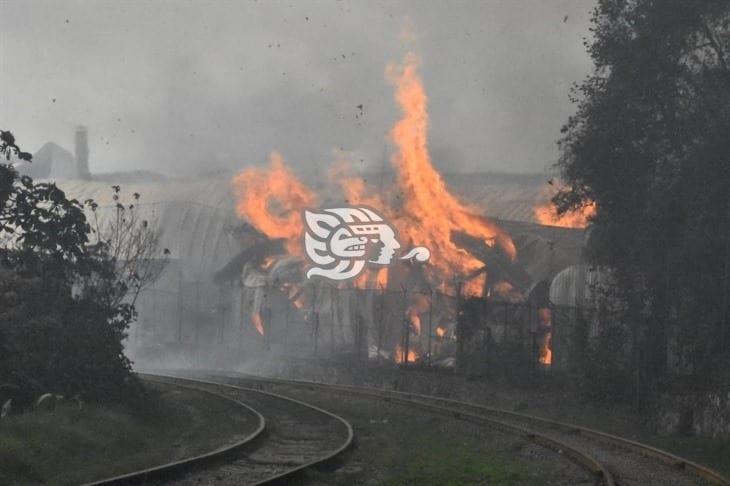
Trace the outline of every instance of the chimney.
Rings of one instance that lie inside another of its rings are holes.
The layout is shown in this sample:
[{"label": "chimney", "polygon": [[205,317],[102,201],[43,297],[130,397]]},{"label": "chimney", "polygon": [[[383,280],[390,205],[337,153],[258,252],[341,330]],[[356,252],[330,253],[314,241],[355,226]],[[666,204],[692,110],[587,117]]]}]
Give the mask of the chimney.
[{"label": "chimney", "polygon": [[77,169],[77,176],[81,179],[87,180],[91,178],[89,168],[89,161],[88,163],[89,154],[87,128],[80,125],[76,127],[75,136],[75,153]]}]

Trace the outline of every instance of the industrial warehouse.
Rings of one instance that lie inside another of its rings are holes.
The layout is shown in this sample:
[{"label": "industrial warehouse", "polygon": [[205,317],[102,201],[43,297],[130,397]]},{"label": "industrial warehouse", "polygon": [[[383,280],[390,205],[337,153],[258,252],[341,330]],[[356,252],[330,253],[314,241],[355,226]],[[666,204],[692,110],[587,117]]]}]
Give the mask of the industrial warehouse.
[{"label": "industrial warehouse", "polygon": [[[456,362],[457,306],[453,282],[430,282],[409,265],[394,268],[385,276],[372,271],[342,287],[322,281],[308,282],[303,273],[306,261],[287,252],[281,238],[271,238],[257,230],[252,222],[237,215],[234,183],[218,176],[195,181],[164,179],[153,182],[139,182],[146,175],[121,173],[89,177],[55,177],[59,184],[72,199],[94,199],[100,205],[94,216],[102,220],[115,217],[117,210],[111,186],[118,182],[122,187],[120,203],[135,204],[140,216],[151,222],[161,235],[160,245],[170,250],[169,261],[159,279],[140,296],[137,305],[139,319],[130,330],[129,345],[139,360],[188,356],[192,347],[202,349],[195,356],[210,365],[223,358],[238,359],[240,351],[331,357],[350,355],[385,362],[454,368]],[[541,207],[548,203],[550,185],[539,175],[484,174],[476,176],[446,176],[446,182],[463,200],[476,201],[478,211],[490,217],[510,236],[518,253],[513,262],[499,250],[463,237],[463,247],[482,263],[465,284],[479,288],[467,296],[492,309],[475,329],[469,329],[472,353],[487,355],[488,340],[504,341],[509,333],[519,332],[527,369],[549,369],[552,364],[552,318],[545,316],[560,307],[568,325],[579,313],[595,315],[596,303],[591,300],[591,286],[598,272],[582,259],[586,228],[540,224]],[[47,160],[50,173],[75,160],[68,151],[58,148],[56,158]],[[555,223],[581,227],[585,221],[555,221]],[[34,158],[44,161],[44,148]],[[360,179],[379,179],[366,173]]]},{"label": "industrial warehouse", "polygon": [[7,0],[0,22],[1,77],[6,93],[0,104],[0,484],[349,485],[685,485],[730,483],[730,166],[727,162],[730,115],[730,5],[720,0],[689,3],[678,0],[499,0],[362,2],[346,0],[288,2],[60,2]]}]

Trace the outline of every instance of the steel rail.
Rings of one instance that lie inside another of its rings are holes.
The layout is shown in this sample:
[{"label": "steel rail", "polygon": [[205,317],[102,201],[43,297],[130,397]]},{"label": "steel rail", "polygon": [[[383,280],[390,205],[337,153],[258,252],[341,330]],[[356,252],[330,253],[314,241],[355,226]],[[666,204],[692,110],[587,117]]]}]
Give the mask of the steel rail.
[{"label": "steel rail", "polygon": [[[716,484],[730,486],[730,480],[718,472],[705,466],[656,447],[623,437],[582,426],[552,420],[528,414],[524,414],[467,402],[453,401],[457,404],[490,413],[502,415],[530,421],[544,425],[560,428],[586,436],[608,441],[612,443],[634,451],[642,455],[652,457],[678,468],[687,470]],[[419,394],[409,394],[420,399],[425,399],[449,403],[450,399]],[[403,393],[409,396],[408,392],[393,392],[397,393]]]},{"label": "steel rail", "polygon": [[203,466],[213,461],[219,460],[236,451],[246,446],[261,435],[266,427],[266,421],[263,415],[248,405],[225,395],[198,387],[176,383],[166,383],[169,385],[203,392],[234,403],[252,413],[258,419],[258,424],[255,430],[242,439],[230,445],[218,448],[206,453],[148,468],[87,483],[81,486],[105,486],[142,483],[152,480],[159,480],[171,475]]},{"label": "steel rail", "polygon": [[607,486],[615,486],[616,482],[608,469],[591,455],[557,439],[552,438],[538,432],[482,415],[455,409],[450,407],[425,403],[411,398],[389,395],[386,391],[361,387],[354,387],[342,385],[334,385],[296,380],[287,380],[246,375],[226,376],[216,375],[221,378],[247,380],[276,384],[300,386],[312,389],[316,388],[339,391],[343,391],[390,401],[395,401],[410,405],[415,405],[434,412],[473,422],[483,422],[508,433],[520,435],[541,446],[566,455],[579,464],[589,470],[591,474],[598,478]]},{"label": "steel rail", "polygon": [[[563,429],[586,436],[607,441],[646,456],[655,458],[680,469],[687,470],[715,484],[730,486],[730,480],[717,471],[687,459],[647,444],[590,428],[547,419],[533,415],[525,414],[478,404],[429,395],[407,392],[387,390],[351,385],[330,384],[307,381],[263,378],[267,381],[277,381],[281,383],[301,386],[322,387],[352,392],[372,392],[411,399],[426,400],[451,405],[471,408],[486,413],[505,416]],[[262,378],[254,375],[241,375],[242,378],[257,380]]]},{"label": "steel rail", "polygon": [[338,422],[345,427],[347,437],[336,449],[324,455],[309,461],[253,484],[256,485],[279,483],[297,474],[306,469],[316,466],[320,466],[333,460],[351,446],[354,436],[354,431],[351,424],[345,419],[329,411],[308,403],[286,396],[249,387],[244,387],[213,381],[167,374],[149,373],[140,373],[141,376],[179,380],[248,392],[256,393],[299,405],[330,417]]}]

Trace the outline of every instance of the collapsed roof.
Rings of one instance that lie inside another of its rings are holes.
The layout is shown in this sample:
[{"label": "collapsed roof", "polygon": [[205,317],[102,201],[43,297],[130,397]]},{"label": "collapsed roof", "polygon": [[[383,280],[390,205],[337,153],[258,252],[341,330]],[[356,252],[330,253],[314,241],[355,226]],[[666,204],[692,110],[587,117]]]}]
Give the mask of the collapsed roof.
[{"label": "collapsed roof", "polygon": [[[161,245],[171,251],[171,257],[180,264],[183,279],[210,281],[217,275],[218,280],[230,280],[241,274],[240,270],[253,253],[249,249],[251,242],[244,242],[246,231],[241,231],[243,222],[236,216],[229,180],[224,178],[203,178],[195,180],[159,180],[123,183],[120,195],[122,204],[136,203],[141,214],[161,231]],[[583,230],[536,225],[532,211],[535,204],[546,200],[543,190],[545,177],[516,175],[475,174],[446,176],[447,181],[454,193],[483,211],[485,215],[497,218],[499,225],[511,235],[517,248],[517,263],[513,264],[496,254],[486,255],[484,260],[488,268],[497,264],[508,281],[527,294],[538,282],[551,280],[562,269],[580,262],[583,242]],[[112,182],[108,180],[100,181],[67,180],[59,182],[60,187],[71,197],[82,201],[90,197],[99,204],[98,217],[103,220],[114,213]],[[141,194],[139,201],[134,200],[133,193]]]}]

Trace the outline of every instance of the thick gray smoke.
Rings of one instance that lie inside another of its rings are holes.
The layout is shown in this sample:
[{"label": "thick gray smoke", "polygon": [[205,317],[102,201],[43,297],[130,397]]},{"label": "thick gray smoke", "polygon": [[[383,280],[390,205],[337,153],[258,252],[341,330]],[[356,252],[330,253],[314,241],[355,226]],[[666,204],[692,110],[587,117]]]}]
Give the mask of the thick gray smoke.
[{"label": "thick gray smoke", "polygon": [[567,97],[570,84],[586,74],[591,64],[582,46],[593,2],[579,0],[424,1],[115,2],[5,0],[0,18],[0,71],[2,128],[13,130],[24,147],[33,152],[50,139],[71,149],[74,125],[89,126],[91,170],[97,172],[145,168],[176,175],[235,169],[266,160],[269,150],[278,149],[293,166],[312,169],[329,165],[332,149],[344,149],[367,168],[381,166],[386,143],[384,135],[398,115],[383,71],[388,62],[400,60],[405,48],[398,36],[407,17],[412,23],[430,103],[432,149],[436,165],[447,171],[493,170],[527,172],[542,170],[556,157],[555,139],[572,108]]}]

